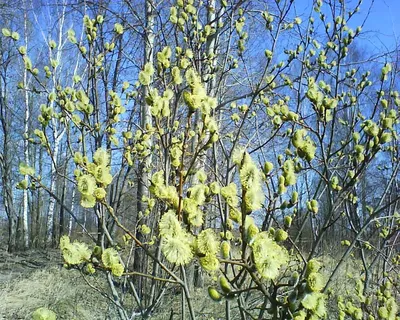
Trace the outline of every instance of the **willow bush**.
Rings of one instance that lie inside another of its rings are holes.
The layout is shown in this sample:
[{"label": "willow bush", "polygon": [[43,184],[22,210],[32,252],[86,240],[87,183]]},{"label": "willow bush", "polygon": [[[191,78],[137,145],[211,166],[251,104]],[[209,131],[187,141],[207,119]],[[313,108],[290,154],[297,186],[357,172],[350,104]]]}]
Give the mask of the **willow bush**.
[{"label": "willow bush", "polygon": [[[117,22],[109,34],[110,40],[103,46],[97,45],[104,16],[84,17],[81,40],[71,28],[66,35],[74,51],[86,61],[86,71],[59,82],[52,92],[47,90],[46,81],[57,68],[57,60],[52,60],[41,70],[35,67],[16,33],[3,28],[3,36],[15,42],[25,67],[31,74],[47,101],[41,105],[38,126],[27,139],[41,146],[52,157],[51,125],[55,123],[66,129],[66,155],[74,161],[65,178],[73,182],[80,195],[80,204],[98,218],[99,236],[90,243],[63,236],[59,243],[66,268],[78,268],[89,283],[96,274],[106,277],[111,289],[103,293],[112,300],[121,319],[131,319],[132,312],[145,318],[163,307],[162,299],[170,287],[181,288],[181,317],[194,319],[198,316],[193,295],[192,267],[201,268],[206,275],[204,294],[225,307],[214,317],[230,319],[398,319],[398,286],[399,256],[391,245],[398,228],[397,197],[387,195],[397,178],[399,106],[400,99],[395,87],[396,74],[390,61],[383,61],[381,70],[363,70],[365,65],[353,67],[351,54],[362,27],[352,30],[348,25],[362,4],[349,8],[343,0],[329,6],[318,0],[306,21],[292,15],[293,1],[277,1],[267,10],[259,10],[243,3],[180,1],[171,6],[164,28],[175,36],[156,47],[155,62],[144,64],[135,83],[121,82],[117,90],[108,90],[95,83],[109,68],[116,40],[124,35],[126,26]],[[132,201],[143,201],[145,211],[123,215],[110,200],[115,185],[126,192],[141,178],[137,167],[144,162],[149,195]],[[372,179],[380,159],[385,159],[390,171],[386,186],[376,189],[383,201],[369,203],[360,211],[361,181]],[[21,164],[20,171],[31,178],[20,182],[20,188],[49,190],[45,178],[35,174],[35,169]],[[132,116],[132,108],[141,105],[151,114],[151,122],[142,128]],[[351,260],[358,261],[360,267],[349,280],[342,268]],[[333,266],[325,266],[326,246],[336,247]],[[266,38],[263,49],[251,47],[253,37]],[[251,79],[247,64],[256,59],[258,69]],[[354,281],[353,289],[342,292],[338,283]],[[134,268],[134,258],[140,256],[145,267],[139,271]],[[136,290],[136,278],[144,278],[144,294]],[[222,47],[211,52],[206,50],[217,37]],[[208,25],[202,22],[211,12],[215,17]],[[284,51],[279,40],[290,38]],[[310,241],[306,247],[301,241],[305,236]],[[116,233],[110,221],[119,228]],[[261,30],[254,30],[257,21]]]}]

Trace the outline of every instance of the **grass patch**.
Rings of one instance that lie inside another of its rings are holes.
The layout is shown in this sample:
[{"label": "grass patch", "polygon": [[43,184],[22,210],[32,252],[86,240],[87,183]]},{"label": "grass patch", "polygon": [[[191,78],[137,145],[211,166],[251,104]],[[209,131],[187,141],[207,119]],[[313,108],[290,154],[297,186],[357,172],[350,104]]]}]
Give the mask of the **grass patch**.
[{"label": "grass patch", "polygon": [[6,319],[30,319],[33,312],[40,307],[46,307],[56,312],[58,319],[80,320],[91,319],[99,319],[110,313],[107,301],[99,294],[86,285],[78,271],[74,270],[67,270],[60,267],[56,266],[33,272],[26,276],[23,275],[8,282],[2,285],[0,289],[0,316]]}]

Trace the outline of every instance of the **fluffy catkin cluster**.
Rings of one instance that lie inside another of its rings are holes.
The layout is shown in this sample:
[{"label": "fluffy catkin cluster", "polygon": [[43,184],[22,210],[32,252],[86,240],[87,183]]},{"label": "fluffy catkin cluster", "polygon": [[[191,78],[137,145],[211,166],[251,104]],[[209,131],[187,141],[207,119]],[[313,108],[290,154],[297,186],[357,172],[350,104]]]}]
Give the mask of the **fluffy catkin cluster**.
[{"label": "fluffy catkin cluster", "polygon": [[261,232],[256,234],[251,245],[253,253],[254,262],[258,272],[263,278],[268,279],[274,279],[279,276],[280,268],[288,262],[289,256],[287,250],[276,243],[270,236],[268,232]]},{"label": "fluffy catkin cluster", "polygon": [[253,161],[248,152],[240,150],[236,152],[233,158],[234,163],[238,166],[239,170],[239,175],[242,188],[244,192],[244,200],[243,198],[246,210],[246,214],[256,210],[261,209],[264,202],[265,197],[262,188],[262,176],[260,171],[256,165]]},{"label": "fluffy catkin cluster", "polygon": [[181,224],[178,220],[175,211],[170,210],[162,216],[160,221],[159,228],[161,239],[161,243],[162,251],[167,260],[172,263],[179,265],[183,265],[187,264],[192,260],[195,246],[194,237],[185,230],[183,229]]},{"label": "fluffy catkin cluster", "polygon": [[77,182],[78,189],[81,194],[81,207],[90,208],[94,207],[97,201],[101,201],[105,198],[107,186],[111,183],[113,178],[110,172],[111,171],[110,162],[110,154],[104,149],[100,148],[93,154],[93,162],[89,162],[87,158],[83,156],[80,152],[76,152],[74,156],[74,162],[80,168],[74,171]]},{"label": "fluffy catkin cluster", "polygon": [[108,248],[102,251],[100,247],[95,247],[93,250],[89,249],[87,245],[78,241],[71,242],[69,236],[62,236],[60,240],[60,249],[62,253],[65,263],[69,266],[79,265],[84,264],[86,265],[86,271],[90,274],[96,273],[95,272],[94,262],[99,267],[100,263],[97,258],[101,258],[101,267],[110,271],[115,276],[120,276],[124,273],[124,268],[120,261],[119,252],[113,248]]}]

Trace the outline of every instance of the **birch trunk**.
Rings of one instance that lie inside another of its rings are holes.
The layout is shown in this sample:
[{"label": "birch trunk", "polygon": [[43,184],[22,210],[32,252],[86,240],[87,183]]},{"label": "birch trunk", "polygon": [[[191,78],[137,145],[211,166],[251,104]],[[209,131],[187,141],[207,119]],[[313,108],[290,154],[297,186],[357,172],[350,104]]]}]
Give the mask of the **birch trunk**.
[{"label": "birch trunk", "polygon": [[[72,215],[69,215],[68,230],[68,236],[70,237],[72,233],[73,223],[73,219]],[[76,188],[74,187],[73,186],[72,193],[71,208],[71,212],[73,212],[75,205],[75,192]]]},{"label": "birch trunk", "polygon": [[[27,137],[28,137],[29,125],[30,112],[29,101],[29,94],[27,89],[28,85],[28,72],[26,68],[24,68],[23,78],[24,92],[25,115],[24,122],[24,161],[28,166],[30,165],[29,152],[29,145]],[[28,191],[26,188],[23,192],[23,209],[22,216],[23,244],[24,248],[28,248],[29,246],[28,216]],[[25,7],[24,16],[24,33],[25,47],[28,49],[27,14],[27,10]],[[28,182],[28,177],[29,176],[25,175],[24,179]],[[23,4],[26,5],[26,3]]]},{"label": "birch trunk", "polygon": [[[52,160],[51,169],[51,183],[50,190],[54,195],[56,192],[57,168],[58,163],[58,159],[60,144],[65,132],[65,128],[60,131],[54,118],[52,119],[53,129],[53,134],[54,144],[53,153],[51,156]],[[47,244],[51,244],[55,239],[55,232],[54,215],[56,200],[52,197],[50,197],[49,209],[48,209],[46,229],[46,240]],[[61,58],[63,35],[63,30],[65,18],[65,14],[66,6],[64,6],[59,21],[58,41],[56,59],[59,62]],[[55,88],[57,83],[57,78],[58,66],[53,71],[52,82],[53,80],[53,88]],[[50,57],[52,57],[52,51],[49,45],[48,49]]]},{"label": "birch trunk", "polygon": [[[65,132],[65,129],[59,134],[55,123],[53,123],[55,140],[53,153],[52,157],[51,172],[51,184],[50,189],[52,193],[56,193],[56,183],[57,167],[60,142]],[[49,245],[54,239],[54,212],[56,201],[57,200],[50,196],[48,213],[47,218],[46,233],[47,237],[46,240]]]}]

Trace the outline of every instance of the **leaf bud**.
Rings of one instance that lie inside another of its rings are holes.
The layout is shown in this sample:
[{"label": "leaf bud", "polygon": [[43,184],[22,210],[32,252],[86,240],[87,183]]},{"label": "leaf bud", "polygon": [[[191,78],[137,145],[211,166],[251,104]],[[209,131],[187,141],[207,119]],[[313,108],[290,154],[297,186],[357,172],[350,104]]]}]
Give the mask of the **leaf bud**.
[{"label": "leaf bud", "polygon": [[221,301],[222,298],[219,292],[213,287],[209,287],[208,289],[208,293],[211,298],[212,299],[217,302]]}]

